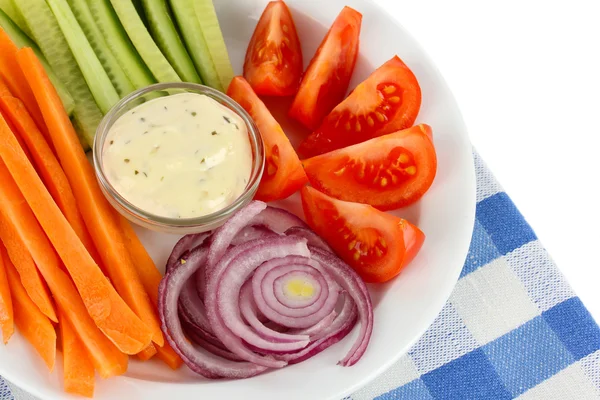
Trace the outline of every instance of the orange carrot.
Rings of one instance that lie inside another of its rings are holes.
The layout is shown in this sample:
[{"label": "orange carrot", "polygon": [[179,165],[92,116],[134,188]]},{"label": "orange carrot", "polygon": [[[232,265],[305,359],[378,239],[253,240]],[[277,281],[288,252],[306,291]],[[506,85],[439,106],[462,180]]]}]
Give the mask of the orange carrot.
[{"label": "orange carrot", "polygon": [[142,361],[146,361],[150,359],[156,355],[157,351],[155,344],[151,344],[139,353],[137,354],[138,358]]},{"label": "orange carrot", "polygon": [[1,73],[0,76],[0,96],[12,96],[12,94],[9,89],[5,83],[3,78],[1,77]]},{"label": "orange carrot", "polygon": [[[0,73],[0,96],[8,96],[12,97],[12,95],[10,91],[4,82]],[[26,145],[24,141],[21,136],[15,133],[15,135],[20,144],[27,156],[30,161],[32,161],[32,158]],[[17,132],[14,126],[10,120],[6,120],[9,126],[13,132]]]},{"label": "orange carrot", "polygon": [[54,322],[58,322],[56,311],[47,286],[40,274],[33,260],[27,251],[24,251],[22,243],[10,240],[9,226],[2,216],[0,218],[0,237],[7,249],[9,257],[16,268],[19,274],[21,282],[30,298],[40,310],[40,311]]},{"label": "orange carrot", "polygon": [[0,329],[2,332],[4,345],[7,343],[14,332],[14,319],[12,301],[5,264],[9,261],[4,245],[0,241]]},{"label": "orange carrot", "polygon": [[183,361],[175,352],[169,345],[166,341],[164,347],[157,347],[157,357],[171,368],[171,369],[176,370],[183,365]]},{"label": "orange carrot", "polygon": [[1,96],[0,101],[0,109],[2,113],[15,127],[14,133],[20,135],[23,139],[32,156],[33,161],[40,176],[46,187],[70,224],[96,263],[100,263],[100,258],[82,218],[70,185],[56,157],[23,104],[18,98]]},{"label": "orange carrot", "polygon": [[[90,315],[102,331],[126,354],[136,354],[145,348],[151,341],[152,333],[142,321],[138,318],[117,293],[85,248],[46,189],[32,166],[28,161],[15,138],[10,131],[3,118],[0,118],[0,155],[5,165],[2,171],[0,182],[4,183],[11,175],[71,276],[83,300]],[[33,260],[39,264],[38,255],[32,253]],[[10,215],[9,219],[16,218]]]},{"label": "orange carrot", "polygon": [[56,354],[56,332],[51,322],[38,308],[30,299],[21,283],[18,273],[9,258],[3,259],[5,265],[8,279],[11,289],[12,298],[14,309],[14,320],[17,327],[21,333],[37,351],[51,371],[54,369]]},{"label": "orange carrot", "polygon": [[161,331],[159,319],[146,293],[127,250],[119,224],[116,211],[112,208],[102,193],[97,181],[92,167],[87,159],[68,116],[56,91],[49,80],[43,67],[31,49],[23,48],[17,52],[17,59],[36,97],[57,152],[58,157],[69,181],[87,227],[97,248],[101,250],[102,260],[110,278],[118,292],[152,332],[152,340],[161,347],[165,342]]},{"label": "orange carrot", "polygon": [[2,161],[0,161],[0,215],[9,227],[2,239],[5,244],[14,243],[20,243],[21,252],[29,252],[37,264],[38,269],[47,283],[56,302],[74,327],[91,357],[95,367],[102,377],[106,378],[124,373],[127,369],[128,357],[119,351],[115,345],[100,331],[90,316],[73,282],[61,268],[61,263],[51,244]]},{"label": "orange carrot", "polygon": [[68,393],[84,396],[89,398],[93,397],[95,384],[95,372],[93,364],[86,350],[76,332],[61,310],[59,315],[61,339],[63,351],[64,379],[64,390]]},{"label": "orange carrot", "polygon": [[6,32],[0,28],[0,74],[9,88],[13,95],[22,100],[35,121],[38,127],[42,132],[48,141],[49,137],[42,114],[33,94],[32,90],[28,84],[16,58],[16,54],[19,49],[12,41]]}]

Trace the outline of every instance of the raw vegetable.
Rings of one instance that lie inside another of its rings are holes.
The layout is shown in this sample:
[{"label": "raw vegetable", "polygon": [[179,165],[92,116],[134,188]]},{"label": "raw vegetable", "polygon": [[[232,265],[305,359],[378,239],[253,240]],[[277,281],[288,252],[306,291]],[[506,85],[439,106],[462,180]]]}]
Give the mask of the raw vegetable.
[{"label": "raw vegetable", "polygon": [[152,358],[157,352],[156,348],[151,342],[151,344],[139,353],[137,354],[138,358],[142,361],[146,361]]},{"label": "raw vegetable", "polygon": [[10,261],[8,257],[6,249],[0,240],[0,331],[2,332],[3,342],[6,345],[14,332],[14,318],[10,287],[8,280],[6,268],[6,263]]},{"label": "raw vegetable", "polygon": [[134,5],[131,0],[111,0],[111,3],[120,21],[132,42],[143,60],[158,82],[177,82],[182,81],[178,75],[155,43],[136,10]]},{"label": "raw vegetable", "polygon": [[[56,205],[19,146],[4,120],[0,117],[0,140],[3,144],[0,148],[0,155],[14,180],[73,279],[90,315],[101,330],[126,354],[136,354],[150,343],[152,332],[131,310],[111,285],[87,251]],[[29,53],[37,62],[37,67],[45,74],[41,65],[30,49]],[[55,106],[62,110],[57,94]],[[58,151],[61,146],[54,140]],[[40,260],[34,256],[34,260],[39,264]],[[10,218],[18,217],[11,214]],[[68,119],[63,109],[63,115]],[[54,127],[48,126],[51,131]],[[46,112],[42,106],[45,117]]]},{"label": "raw vegetable", "polygon": [[[269,368],[279,368],[310,358],[345,337],[355,324],[357,316],[362,324],[357,340],[340,364],[348,367],[358,361],[366,349],[372,330],[373,312],[369,294],[364,284],[352,270],[322,245],[322,241],[299,220],[285,211],[266,207],[265,203],[254,201],[234,215],[222,226],[208,236],[203,234],[184,237],[175,247],[171,258],[178,257],[177,262],[168,262],[168,270],[160,287],[159,309],[168,340],[192,370],[208,378],[243,378],[255,375]],[[339,314],[334,311],[339,296],[343,296],[343,307]],[[201,347],[196,349],[184,336],[184,330]],[[193,320],[205,320],[199,326]],[[305,231],[303,235],[295,234],[298,230]],[[273,323],[280,329],[273,329]]]},{"label": "raw vegetable", "polygon": [[307,183],[307,178],[299,159],[296,153],[281,127],[273,117],[265,105],[254,92],[246,80],[242,77],[234,77],[226,93],[239,103],[251,116],[258,126],[265,146],[265,166],[260,185],[256,194],[255,198],[264,201],[271,201],[288,197]]},{"label": "raw vegetable", "polygon": [[216,13],[214,6],[213,0],[195,0],[193,4],[196,17],[200,25],[204,39],[208,47],[208,50],[218,76],[221,86],[224,90],[228,87],[234,75],[233,69],[229,57],[227,49]]},{"label": "raw vegetable", "polygon": [[205,84],[221,91],[224,91],[228,87],[223,85],[208,46],[207,40],[204,35],[202,27],[196,13],[195,2],[198,0],[168,0],[177,22],[178,27],[180,31],[189,53],[202,80]]},{"label": "raw vegetable", "polygon": [[289,111],[289,115],[299,121],[312,130],[316,129],[325,117],[345,96],[354,68],[358,54],[362,15],[350,7],[344,7],[334,22],[311,61],[304,75],[297,94]]},{"label": "raw vegetable", "polygon": [[308,223],[312,229],[326,241],[340,257],[347,263],[367,282],[385,282],[395,277],[412,260],[423,244],[425,236],[418,228],[405,220],[380,211],[368,205],[337,200],[307,186],[302,189],[301,193],[303,209]]},{"label": "raw vegetable", "polygon": [[58,23],[75,58],[93,96],[100,110],[105,114],[119,101],[119,96],[111,81],[78,23],[66,0],[46,0],[55,16]]},{"label": "raw vegetable", "polygon": [[131,82],[137,90],[157,82],[152,74],[141,58],[137,51],[131,42],[113,9],[109,0],[87,0],[87,3],[97,25],[104,37],[107,44]]},{"label": "raw vegetable", "polygon": [[295,25],[287,5],[282,1],[270,1],[261,15],[247,49],[244,65],[244,76],[257,94],[272,96],[293,96],[297,91],[303,71],[303,63],[301,47]]},{"label": "raw vegetable", "polygon": [[58,78],[50,66],[37,45],[0,9],[0,25],[9,36],[18,48],[31,47],[42,63],[50,79],[57,90],[65,108],[65,109],[70,116],[74,108],[74,101],[66,88]]},{"label": "raw vegetable", "polygon": [[9,224],[4,218],[0,218],[0,237],[6,248],[9,256],[12,262],[16,267],[20,277],[21,282],[29,297],[40,311],[54,322],[58,322],[55,308],[49,291],[45,281],[41,277],[35,264],[29,253],[24,247],[22,241],[17,239]]},{"label": "raw vegetable", "polygon": [[187,82],[202,83],[201,79],[197,72],[191,59],[178,33],[170,14],[168,7],[167,0],[142,0],[143,7],[148,20],[149,29],[156,43],[162,52],[166,57],[182,80]]},{"label": "raw vegetable", "polygon": [[52,150],[43,137],[20,100],[10,97],[2,96],[0,100],[0,109],[7,120],[11,122],[15,129],[13,132],[20,135],[32,155],[33,162],[44,184],[52,196],[54,200],[96,263],[100,263],[100,258],[82,218],[70,185],[64,172]]},{"label": "raw vegetable", "polygon": [[330,196],[342,200],[369,204],[381,210],[391,210],[414,203],[429,189],[436,175],[437,163],[435,150],[431,135],[431,128],[427,125],[420,125],[369,140],[365,142],[320,155],[303,161],[304,167],[312,186]]},{"label": "raw vegetable", "polygon": [[86,3],[86,0],[67,0],[72,12],[79,24],[97,57],[117,92],[119,97],[123,97],[135,90],[135,87],[119,64],[117,58],[113,53],[93,18],[92,14]]},{"label": "raw vegetable", "polygon": [[72,96],[75,101],[74,117],[79,127],[83,142],[92,145],[96,129],[102,118],[102,114],[94,99],[60,28],[51,10],[44,0],[20,0],[14,3],[22,14],[33,34],[33,38],[40,48],[53,70]]},{"label": "raw vegetable", "polygon": [[20,281],[19,276],[11,260],[3,256],[3,260],[11,291],[14,310],[14,323],[20,332],[35,349],[41,357],[50,371],[54,369],[56,358],[56,333],[52,324],[48,318],[42,313],[29,297]]},{"label": "raw vegetable", "polygon": [[99,330],[90,316],[72,280],[63,270],[55,251],[23,196],[14,182],[4,164],[0,161],[0,179],[3,183],[0,187],[0,215],[9,227],[9,237],[2,237],[10,252],[10,243],[20,243],[21,253],[29,253],[35,261],[42,276],[47,283],[54,298],[60,308],[65,314],[74,327],[89,353],[99,374],[105,378],[122,374],[127,370],[128,357],[117,349],[115,345]]},{"label": "raw vegetable", "polygon": [[95,373],[94,366],[84,346],[73,327],[64,314],[60,311],[60,332],[63,354],[63,360],[64,388],[67,393],[93,398],[95,383]]},{"label": "raw vegetable", "polygon": [[[143,324],[133,314],[129,315],[130,309],[124,306],[123,311],[128,313],[121,316],[124,324],[125,334],[140,341],[129,346],[124,343],[117,343],[122,351],[128,354],[136,354],[145,348],[149,343],[145,342],[145,333],[150,331],[154,342],[162,346],[164,341],[157,316],[145,292],[128,252],[117,220],[116,213],[101,192],[92,167],[78,143],[75,133],[66,113],[62,110],[57,94],[48,79],[41,65],[31,50],[25,49],[19,51],[17,56],[29,82],[34,91],[57,151],[58,157],[72,188],[77,202],[82,205],[80,210],[96,247],[102,250],[101,255],[103,263],[117,291],[142,320]],[[113,301],[122,300],[111,291],[106,294],[114,295]],[[77,254],[82,257],[82,262],[89,262],[85,254]],[[117,308],[113,308],[113,314],[120,314]],[[125,305],[118,302],[111,307]],[[141,329],[135,332],[127,329]],[[71,240],[70,236],[63,239]],[[93,272],[100,272],[98,268]]]},{"label": "raw vegetable", "polygon": [[14,4],[16,0],[0,0],[0,8],[13,22],[16,26],[28,36],[30,37],[32,36],[23,17],[19,11]]},{"label": "raw vegetable", "polygon": [[413,125],[419,111],[421,102],[421,92],[417,79],[411,71],[398,57],[394,56],[354,89],[351,94],[328,115],[318,129],[305,139],[299,148],[300,153],[306,156],[312,156],[362,142],[375,137],[407,128]]}]

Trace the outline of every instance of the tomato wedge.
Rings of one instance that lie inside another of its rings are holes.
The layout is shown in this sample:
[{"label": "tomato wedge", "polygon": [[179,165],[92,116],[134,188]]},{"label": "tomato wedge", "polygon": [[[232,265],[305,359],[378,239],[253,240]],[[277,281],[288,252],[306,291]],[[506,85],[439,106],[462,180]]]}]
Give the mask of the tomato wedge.
[{"label": "tomato wedge", "polygon": [[367,282],[385,282],[397,276],[406,265],[413,259],[420,249],[425,239],[425,235],[415,226],[405,220],[378,210],[368,205],[337,200],[326,195],[311,187],[304,187],[301,192],[303,209],[309,226],[327,242],[337,254],[341,258],[347,263]]},{"label": "tomato wedge", "polygon": [[315,188],[337,199],[369,204],[381,210],[390,210],[405,206],[415,202],[429,189],[435,177],[437,168],[437,160],[430,126],[423,124],[390,134],[375,138],[368,141],[311,158],[303,161],[304,168],[310,182]]},{"label": "tomato wedge", "polygon": [[317,130],[307,137],[299,148],[299,152],[306,157],[313,156],[358,143],[385,134],[410,127],[414,124],[421,105],[421,89],[415,76],[412,72],[396,55],[380,67],[364,81],[355,88],[347,98],[333,109]]},{"label": "tomato wedge", "polygon": [[312,130],[318,127],[323,119],[345,96],[356,62],[359,46],[359,38],[362,19],[362,15],[354,9],[346,6],[337,17],[311,61],[303,77],[299,90],[289,111],[289,115]]},{"label": "tomato wedge", "polygon": [[239,76],[233,79],[226,93],[242,106],[252,117],[260,131],[265,147],[265,169],[255,198],[266,202],[285,198],[296,192],[307,183],[307,178],[299,158],[281,127],[271,114],[265,105],[254,92],[248,82],[243,77]]},{"label": "tomato wedge", "polygon": [[295,94],[298,89],[303,70],[303,62],[301,48],[295,25],[287,5],[282,1],[270,1],[265,9],[256,27],[248,46],[244,66],[244,76],[256,93],[261,95],[278,96],[290,96]]}]

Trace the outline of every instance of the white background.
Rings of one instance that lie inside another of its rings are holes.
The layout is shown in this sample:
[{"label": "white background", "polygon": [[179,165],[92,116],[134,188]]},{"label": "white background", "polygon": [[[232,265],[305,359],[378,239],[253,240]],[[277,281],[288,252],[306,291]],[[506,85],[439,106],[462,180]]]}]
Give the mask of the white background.
[{"label": "white background", "polygon": [[600,197],[596,195],[600,186],[600,2],[593,0],[512,0],[492,1],[482,0],[376,0],[394,16],[422,45],[437,65],[453,91],[465,118],[473,144],[525,217],[595,319],[600,323]]}]

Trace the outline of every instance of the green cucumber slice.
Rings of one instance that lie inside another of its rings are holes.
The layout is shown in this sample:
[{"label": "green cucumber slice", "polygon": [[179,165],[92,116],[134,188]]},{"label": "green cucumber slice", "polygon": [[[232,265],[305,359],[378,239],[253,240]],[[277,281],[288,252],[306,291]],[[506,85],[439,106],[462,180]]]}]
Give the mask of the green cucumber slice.
[{"label": "green cucumber slice", "polygon": [[170,14],[166,0],[142,0],[143,7],[147,18],[150,31],[155,41],[182,80],[189,82],[202,83],[202,82],[186,49],[176,29]]},{"label": "green cucumber slice", "polygon": [[194,5],[194,0],[170,0],[170,5],[187,48],[197,70],[203,82],[207,85],[223,92],[224,90],[213,62],[199,22],[196,17]]},{"label": "green cucumber slice", "polygon": [[56,18],[57,21],[76,60],[92,94],[101,111],[105,114],[119,101],[120,97],[86,37],[84,32],[78,23],[66,0],[46,0]]},{"label": "green cucumber slice", "polygon": [[102,33],[96,24],[85,0],[67,0],[71,9],[89,42],[92,48],[97,56],[118,94],[122,98],[136,89],[127,75],[123,70],[108,45]]},{"label": "green cucumber slice", "polygon": [[15,5],[15,0],[0,0],[0,8],[14,23],[14,24],[18,26],[21,31],[31,38],[32,35],[26,23],[24,18],[20,12]]},{"label": "green cucumber slice", "polygon": [[73,97],[75,101],[74,117],[77,121],[80,128],[80,133],[84,136],[83,141],[92,145],[96,129],[102,118],[102,114],[97,105],[75,60],[59,26],[51,10],[44,0],[20,0],[15,3],[33,34],[33,38],[39,46],[51,67]]},{"label": "green cucumber slice", "polygon": [[203,35],[220,81],[223,88],[227,89],[234,76],[234,72],[230,60],[227,49],[212,0],[195,0],[194,3],[196,17],[200,24]]},{"label": "green cucumber slice", "polygon": [[107,44],[123,70],[137,90],[157,82],[150,71],[144,63],[137,51],[131,42],[113,9],[109,0],[87,0],[87,4],[92,15]]},{"label": "green cucumber slice", "polygon": [[74,100],[66,88],[58,78],[50,66],[36,43],[31,40],[0,8],[0,25],[9,36],[18,48],[29,47],[32,49],[42,64],[50,80],[57,91],[60,97],[64,107],[68,114],[72,115],[74,107]]},{"label": "green cucumber slice", "polygon": [[114,9],[130,39],[146,64],[156,79],[160,82],[176,82],[181,81],[181,79],[157,46],[144,24],[131,0],[111,0]]}]

